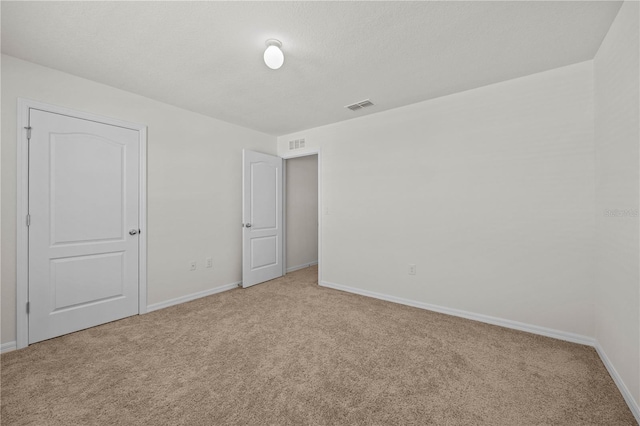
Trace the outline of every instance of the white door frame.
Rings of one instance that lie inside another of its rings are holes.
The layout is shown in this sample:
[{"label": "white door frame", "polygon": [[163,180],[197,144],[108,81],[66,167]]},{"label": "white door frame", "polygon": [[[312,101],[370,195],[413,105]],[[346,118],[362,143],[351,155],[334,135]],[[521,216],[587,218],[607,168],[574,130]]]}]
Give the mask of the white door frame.
[{"label": "white door frame", "polygon": [[[318,163],[318,248],[318,283],[322,283],[322,228],[323,218],[322,214],[323,210],[322,195],[322,159],[321,148],[311,148],[306,150],[303,152],[295,152],[283,154],[279,156],[284,160],[313,155],[317,155]],[[286,242],[286,223],[287,219],[286,212],[286,204],[283,204],[283,247],[284,251],[283,260],[283,277],[286,273],[286,255],[287,251]],[[286,195],[287,190],[286,185],[286,160],[283,169],[283,203],[286,203]]]},{"label": "white door frame", "polygon": [[147,310],[147,255],[146,186],[146,157],[147,125],[129,122],[23,98],[18,98],[17,107],[17,193],[16,286],[16,348],[20,349],[28,346],[28,314],[26,308],[28,300],[28,279],[29,265],[28,261],[29,245],[28,230],[26,219],[28,213],[29,191],[28,183],[29,171],[29,164],[27,130],[29,123],[29,110],[34,109],[130,129],[138,131],[140,140],[139,197],[139,227],[140,231],[139,246],[139,270],[138,275],[139,295],[138,314],[144,314]]}]

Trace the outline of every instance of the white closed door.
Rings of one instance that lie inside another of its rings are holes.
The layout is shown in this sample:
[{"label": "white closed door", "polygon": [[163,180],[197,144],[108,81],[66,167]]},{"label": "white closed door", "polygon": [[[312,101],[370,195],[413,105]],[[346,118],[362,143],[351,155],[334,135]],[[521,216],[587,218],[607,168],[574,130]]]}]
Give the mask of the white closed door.
[{"label": "white closed door", "polygon": [[242,282],[244,288],[279,277],[283,275],[282,186],[282,158],[243,149],[243,247]]},{"label": "white closed door", "polygon": [[29,344],[129,316],[138,314],[139,180],[139,131],[63,115],[31,109],[29,116],[31,131],[29,162]]}]

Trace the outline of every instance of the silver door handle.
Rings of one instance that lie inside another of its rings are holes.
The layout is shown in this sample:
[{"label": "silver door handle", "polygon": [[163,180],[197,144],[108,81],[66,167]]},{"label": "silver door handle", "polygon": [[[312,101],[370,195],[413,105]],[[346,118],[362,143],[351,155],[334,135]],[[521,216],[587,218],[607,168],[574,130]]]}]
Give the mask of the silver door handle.
[{"label": "silver door handle", "polygon": [[133,229],[132,228],[129,232],[130,235],[135,235],[139,233],[139,230]]},{"label": "silver door handle", "polygon": [[246,228],[250,228],[252,226],[251,223],[247,223],[244,225]]}]

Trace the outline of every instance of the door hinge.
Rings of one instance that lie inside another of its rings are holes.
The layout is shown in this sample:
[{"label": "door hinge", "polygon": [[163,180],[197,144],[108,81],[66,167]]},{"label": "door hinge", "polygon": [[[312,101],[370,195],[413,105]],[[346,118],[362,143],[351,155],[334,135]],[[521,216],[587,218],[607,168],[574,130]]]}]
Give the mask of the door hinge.
[{"label": "door hinge", "polygon": [[30,214],[27,214],[26,219],[26,226],[29,227],[31,223]]},{"label": "door hinge", "polygon": [[31,138],[31,132],[32,128],[29,126],[25,127],[24,128],[26,129],[27,133],[27,139],[30,140]]},{"label": "door hinge", "polygon": [[26,305],[26,313],[29,314],[30,312],[30,302],[27,302]]}]

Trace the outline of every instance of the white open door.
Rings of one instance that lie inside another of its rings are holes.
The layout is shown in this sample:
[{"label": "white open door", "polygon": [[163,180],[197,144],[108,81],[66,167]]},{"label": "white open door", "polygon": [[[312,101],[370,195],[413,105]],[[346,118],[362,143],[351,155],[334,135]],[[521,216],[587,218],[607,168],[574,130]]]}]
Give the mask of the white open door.
[{"label": "white open door", "polygon": [[28,292],[30,311],[28,321],[28,342],[32,343],[133,315],[138,314],[139,214],[139,131],[69,116],[31,109],[29,118],[32,134],[29,145],[29,217]]},{"label": "white open door", "polygon": [[283,275],[282,187],[282,158],[243,149],[243,250],[242,283],[244,288],[276,278]]}]

